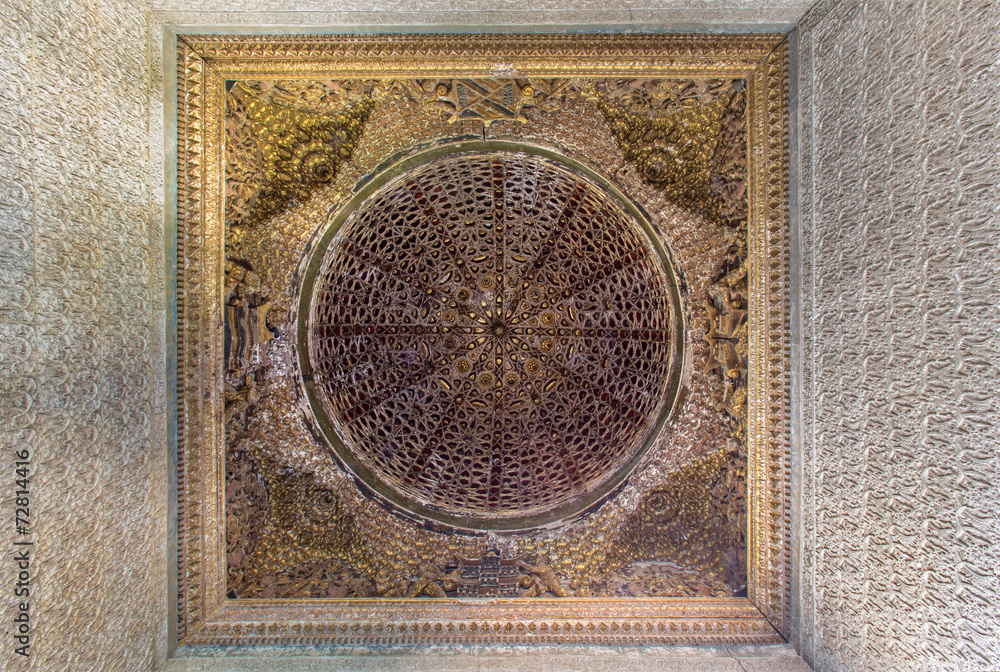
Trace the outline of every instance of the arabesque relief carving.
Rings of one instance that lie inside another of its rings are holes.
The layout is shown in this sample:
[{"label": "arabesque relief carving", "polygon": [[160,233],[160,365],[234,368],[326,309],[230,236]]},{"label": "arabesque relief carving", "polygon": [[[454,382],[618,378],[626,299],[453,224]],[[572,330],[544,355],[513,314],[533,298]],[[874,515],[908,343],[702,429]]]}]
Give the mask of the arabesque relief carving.
[{"label": "arabesque relief carving", "polygon": [[710,219],[733,225],[745,218],[746,180],[745,136],[743,132],[745,101],[743,82],[694,81],[677,83],[654,81],[640,82],[632,81],[612,87],[595,87],[598,105],[627,159],[633,162],[646,182],[662,191],[671,200]]},{"label": "arabesque relief carving", "polygon": [[526,81],[481,78],[477,79],[434,80],[414,80],[408,83],[411,94],[420,101],[425,109],[447,115],[447,120],[452,123],[461,120],[477,120],[488,126],[498,119],[510,119],[522,122],[528,121],[521,113],[522,108],[535,105],[536,92],[532,82]]},{"label": "arabesque relief carving", "polygon": [[[227,135],[239,143],[229,162],[236,164],[242,157],[249,165],[238,171],[232,171],[234,179],[227,180],[227,191],[233,194],[234,216],[227,216],[228,225],[252,226],[264,221],[296,202],[304,200],[320,185],[330,182],[343,162],[349,158],[360,137],[362,128],[374,105],[368,96],[360,96],[355,104],[343,108],[336,114],[308,111],[255,96],[238,83],[226,99],[232,101],[226,125],[233,128]],[[254,143],[238,142],[250,134]],[[259,183],[258,191],[254,194],[251,188]]]}]

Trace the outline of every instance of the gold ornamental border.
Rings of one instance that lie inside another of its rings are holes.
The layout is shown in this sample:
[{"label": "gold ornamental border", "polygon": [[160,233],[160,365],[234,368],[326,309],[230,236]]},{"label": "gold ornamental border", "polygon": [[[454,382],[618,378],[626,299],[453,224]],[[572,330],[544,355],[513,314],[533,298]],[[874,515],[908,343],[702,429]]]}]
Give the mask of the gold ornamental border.
[{"label": "gold ornamental border", "polygon": [[[177,46],[177,549],[177,640],[180,645],[278,645],[583,644],[608,645],[730,644],[783,642],[790,632],[790,498],[788,282],[788,46],[782,35],[685,36],[589,35],[179,36]],[[398,599],[230,600],[226,597],[225,483],[222,379],[224,235],[224,108],[226,79],[400,78],[429,77],[563,77],[746,78],[747,94],[750,296],[748,519],[748,597],[719,599],[664,598],[602,598],[435,600]]]}]

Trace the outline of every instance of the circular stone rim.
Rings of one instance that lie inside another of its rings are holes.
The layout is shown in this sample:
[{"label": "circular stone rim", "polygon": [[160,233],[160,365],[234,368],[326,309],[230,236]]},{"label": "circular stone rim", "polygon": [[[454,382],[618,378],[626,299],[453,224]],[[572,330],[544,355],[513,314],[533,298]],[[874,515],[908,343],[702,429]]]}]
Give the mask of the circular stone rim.
[{"label": "circular stone rim", "polygon": [[[658,437],[666,420],[674,413],[678,405],[686,339],[679,285],[671,256],[650,222],[645,211],[607,178],[581,162],[550,149],[520,142],[497,140],[472,140],[445,143],[398,157],[382,165],[358,184],[347,201],[341,204],[305,254],[306,261],[299,290],[296,315],[296,356],[299,372],[299,382],[306,395],[309,407],[331,454],[347,471],[364,494],[371,494],[388,505],[395,514],[422,524],[432,521],[445,528],[476,533],[528,530],[583,514],[611,497],[634,470]],[[580,498],[528,516],[497,518],[483,518],[450,514],[407,496],[387,484],[357,458],[347,446],[324,409],[312,379],[313,371],[309,360],[308,327],[315,282],[330,243],[350,217],[380,188],[404,172],[449,155],[490,151],[519,153],[543,157],[568,168],[593,184],[618,202],[639,226],[642,234],[659,257],[668,281],[674,328],[678,336],[673,342],[668,380],[659,415],[652,421],[649,435],[630,460],[617,469],[607,481]]]}]

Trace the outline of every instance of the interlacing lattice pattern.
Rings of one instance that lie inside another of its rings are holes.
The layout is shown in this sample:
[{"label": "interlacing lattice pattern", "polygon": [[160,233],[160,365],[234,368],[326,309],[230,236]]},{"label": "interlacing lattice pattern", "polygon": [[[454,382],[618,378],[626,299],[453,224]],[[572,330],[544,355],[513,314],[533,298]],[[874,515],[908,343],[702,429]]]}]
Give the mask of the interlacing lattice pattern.
[{"label": "interlacing lattice pattern", "polygon": [[449,154],[413,168],[380,187],[346,221],[325,252],[312,294],[308,347],[315,390],[350,454],[402,500],[475,522],[527,518],[590,503],[596,494],[614,486],[647,444],[660,416],[669,410],[678,355],[674,281],[662,257],[618,198],[555,160],[520,152]]}]

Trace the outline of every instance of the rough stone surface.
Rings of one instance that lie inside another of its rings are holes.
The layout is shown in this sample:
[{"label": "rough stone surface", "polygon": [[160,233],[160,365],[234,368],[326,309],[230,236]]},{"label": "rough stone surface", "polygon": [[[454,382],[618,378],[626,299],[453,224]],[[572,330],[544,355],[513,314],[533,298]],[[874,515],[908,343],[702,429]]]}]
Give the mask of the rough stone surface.
[{"label": "rough stone surface", "polygon": [[1000,622],[997,618],[1000,523],[998,465],[1000,398],[995,391],[1000,359],[1000,126],[996,123],[1000,96],[1000,6],[986,2],[845,2],[822,2],[800,25],[799,79],[801,162],[801,309],[802,343],[800,640],[804,657],[819,670],[996,670],[1000,656]]},{"label": "rough stone surface", "polygon": [[[3,637],[0,655],[5,670],[105,670],[148,669],[166,653],[166,496],[164,308],[162,189],[150,189],[151,180],[162,183],[162,171],[150,165],[149,131],[163,133],[149,115],[148,9],[132,1],[76,0],[61,3],[0,2],[0,431],[0,468],[3,474]],[[31,656],[26,660],[15,654],[10,625],[18,602],[8,581],[16,567],[11,559],[14,540],[31,541]],[[14,529],[14,448],[31,450],[30,535]]]}]

